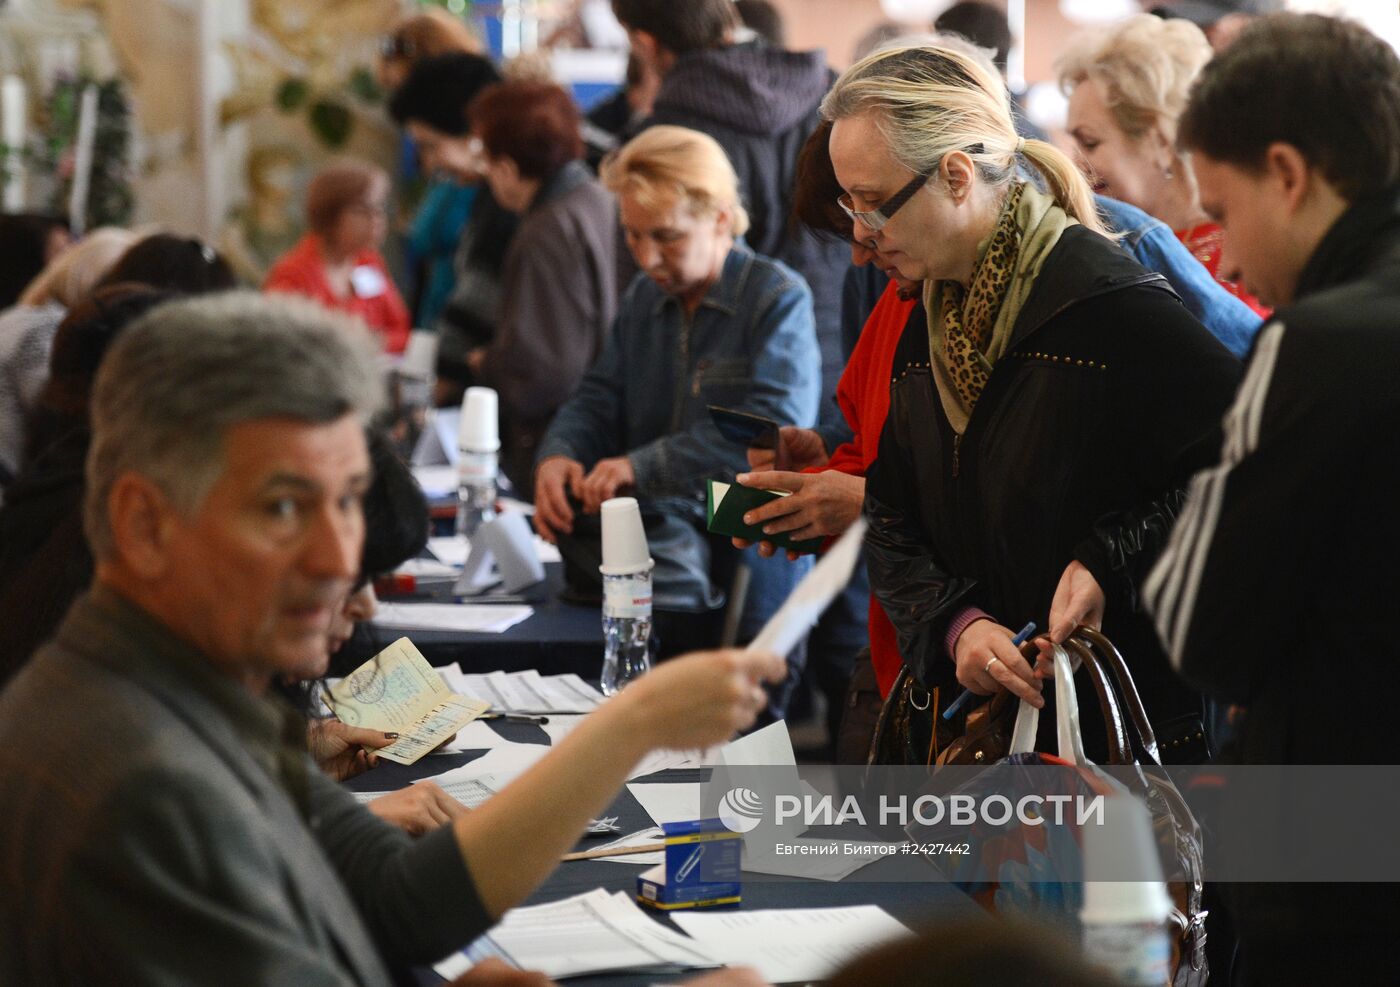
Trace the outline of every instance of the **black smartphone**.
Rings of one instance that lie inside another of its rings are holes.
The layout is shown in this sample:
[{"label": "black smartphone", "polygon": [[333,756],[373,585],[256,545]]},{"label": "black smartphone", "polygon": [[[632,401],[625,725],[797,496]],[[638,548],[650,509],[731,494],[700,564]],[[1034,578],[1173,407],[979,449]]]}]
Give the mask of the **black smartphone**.
[{"label": "black smartphone", "polygon": [[708,410],[718,430],[725,439],[740,445],[775,451],[775,468],[780,469],[786,468],[779,462],[782,458],[779,440],[779,426],[776,421],[759,415],[714,405],[707,405]]}]

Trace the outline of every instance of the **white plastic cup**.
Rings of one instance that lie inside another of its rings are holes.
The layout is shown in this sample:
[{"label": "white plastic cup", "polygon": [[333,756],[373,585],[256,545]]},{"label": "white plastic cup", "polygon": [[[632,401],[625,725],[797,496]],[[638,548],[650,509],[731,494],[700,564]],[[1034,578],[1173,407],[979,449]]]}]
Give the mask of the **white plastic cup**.
[{"label": "white plastic cup", "polygon": [[500,447],[498,423],[498,395],[494,389],[483,387],[471,387],[466,390],[463,400],[459,425],[459,450],[466,453],[496,453]]},{"label": "white plastic cup", "polygon": [[1104,825],[1088,822],[1082,829],[1085,887],[1081,920],[1086,924],[1153,923],[1166,921],[1174,907],[1165,886],[1150,815],[1142,802],[1129,794],[1105,797]]},{"label": "white plastic cup", "polygon": [[606,500],[601,506],[602,552],[603,561],[599,571],[604,575],[629,575],[649,571],[653,566],[637,500],[631,496]]}]

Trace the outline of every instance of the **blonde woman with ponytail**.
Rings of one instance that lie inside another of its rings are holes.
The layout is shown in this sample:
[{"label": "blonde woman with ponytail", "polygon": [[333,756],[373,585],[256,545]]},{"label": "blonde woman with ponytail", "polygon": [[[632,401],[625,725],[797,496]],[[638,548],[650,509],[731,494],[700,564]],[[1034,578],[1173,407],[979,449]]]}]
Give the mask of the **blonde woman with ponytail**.
[{"label": "blonde woman with ponytail", "polygon": [[[1149,273],[1104,235],[1088,184],[1069,158],[1048,143],[1018,138],[1003,82],[982,60],[952,48],[928,45],[881,51],[857,63],[840,78],[824,101],[832,163],[857,240],[872,243],[908,280],[923,281],[927,321],[905,330],[892,364],[890,413],[867,481],[868,565],[873,590],[895,625],[905,669],[890,701],[941,712],[964,688],[982,697],[1004,689],[1041,707],[1051,642],[1063,641],[1078,624],[1101,626],[1127,656],[1164,750],[1189,760],[1203,757],[1201,699],[1172,674],[1150,625],[1133,604],[1136,580],[1164,542],[1186,478],[1209,458],[1209,446],[1194,443],[1213,428],[1233,395],[1239,364],[1182,306],[1161,275]],[[1015,630],[1033,619],[1042,631],[1037,669],[1011,644]],[[1106,753],[1098,716],[1081,717],[1091,758]],[[1053,739],[1054,715],[1040,719]]]}]

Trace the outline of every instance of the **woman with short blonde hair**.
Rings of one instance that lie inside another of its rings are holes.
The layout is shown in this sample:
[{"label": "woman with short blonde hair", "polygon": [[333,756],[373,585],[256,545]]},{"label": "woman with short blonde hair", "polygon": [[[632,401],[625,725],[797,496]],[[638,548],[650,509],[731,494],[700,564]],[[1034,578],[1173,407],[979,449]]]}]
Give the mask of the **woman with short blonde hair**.
[{"label": "woman with short blonde hair", "polygon": [[665,198],[679,196],[696,215],[728,214],[729,233],[741,237],[749,228],[749,217],[741,201],[736,173],[721,146],[709,135],[678,126],[656,126],[647,129],[604,161],[599,172],[606,187],[616,195],[630,194],[648,208],[653,208]]},{"label": "woman with short blonde hair", "polygon": [[[1102,625],[1128,657],[1150,714],[1180,739],[1201,729],[1200,698],[1172,676],[1150,623],[1129,605],[1139,561],[1159,549],[1185,472],[1176,457],[1216,423],[1231,398],[1239,371],[1235,359],[1182,307],[1162,276],[1148,272],[1101,233],[1089,185],[1068,157],[1047,143],[1017,136],[1004,83],[981,59],[949,47],[925,44],[878,52],[857,63],[838,80],[822,105],[831,126],[829,153],[855,239],[881,252],[906,280],[923,281],[926,321],[908,326],[897,345],[890,375],[890,405],[877,458],[866,475],[867,561],[872,589],[894,625],[905,667],[889,699],[914,721],[939,722],[937,709],[963,687],[983,696],[1004,690],[1042,706],[1041,676],[1011,643],[1016,629],[1031,619],[1047,633],[1039,642],[1043,658],[1079,624]],[[1086,746],[1101,759],[1104,739],[1085,717]],[[1041,175],[1045,190],[1022,177],[1022,163]]]},{"label": "woman with short blonde hair", "polygon": [[385,89],[393,90],[403,83],[413,65],[422,59],[457,53],[483,55],[487,53],[480,39],[462,18],[438,7],[427,7],[400,19],[381,43],[380,80]]},{"label": "woman with short blonde hair", "polygon": [[1107,28],[1086,32],[1075,40],[1056,64],[1061,88],[1069,98],[1067,126],[1096,191],[1135,206],[1166,223],[1189,250],[1225,288],[1263,316],[1269,312],[1226,271],[1220,270],[1223,233],[1203,209],[1189,161],[1176,147],[1177,121],[1185,107],[1192,83],[1213,54],[1202,30],[1185,19],[1164,19],[1144,13]]},{"label": "woman with short blonde hair", "polygon": [[[702,499],[706,479],[748,472],[745,447],[723,439],[707,407],[716,405],[788,425],[812,427],[818,408],[821,368],[811,291],[801,276],[782,263],[754,252],[740,237],[749,226],[732,164],[712,137],[673,125],[647,129],[604,161],[601,177],[617,198],[623,235],[640,271],[624,293],[603,350],[570,399],[560,407],[538,447],[534,477],[536,531],[550,542],[587,537],[590,552],[597,552],[597,519],[603,502],[616,496],[635,495],[642,509],[666,556],[656,575],[656,595],[695,613],[710,609],[719,595],[710,581],[738,560],[733,548],[716,548],[725,560],[713,566]],[[777,558],[751,559],[749,589],[738,623],[739,640],[750,641],[790,592],[806,568]],[[769,716],[782,717],[806,656],[800,649],[789,658],[790,678],[770,695]]]}]

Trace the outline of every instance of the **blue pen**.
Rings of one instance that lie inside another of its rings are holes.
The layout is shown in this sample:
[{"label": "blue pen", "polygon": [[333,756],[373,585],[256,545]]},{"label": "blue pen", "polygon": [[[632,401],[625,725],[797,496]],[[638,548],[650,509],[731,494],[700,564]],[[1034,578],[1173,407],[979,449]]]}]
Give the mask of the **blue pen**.
[{"label": "blue pen", "polygon": [[[945,711],[942,715],[944,720],[950,720],[975,694],[970,690],[965,690]],[[1012,639],[1013,646],[1018,647],[1024,643],[1035,630],[1037,625],[1033,621],[1027,623],[1023,629]]]}]

